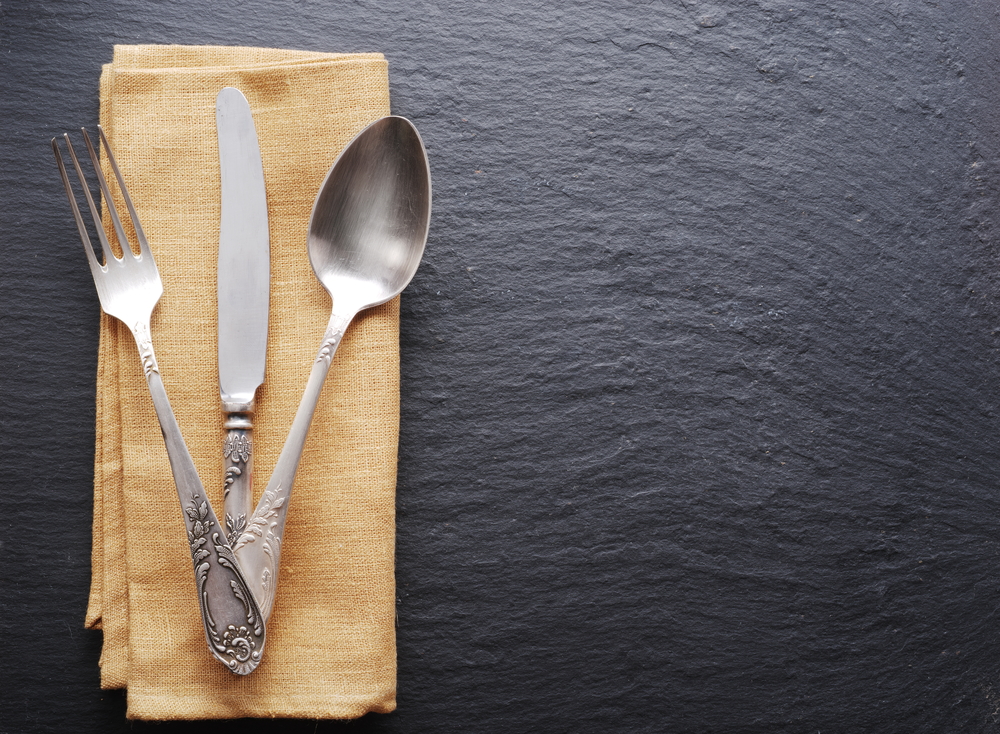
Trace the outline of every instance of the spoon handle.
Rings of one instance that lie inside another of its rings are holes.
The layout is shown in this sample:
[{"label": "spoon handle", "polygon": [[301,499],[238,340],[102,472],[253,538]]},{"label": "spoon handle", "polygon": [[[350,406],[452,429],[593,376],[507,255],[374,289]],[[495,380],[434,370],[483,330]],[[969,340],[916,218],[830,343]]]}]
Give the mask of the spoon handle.
[{"label": "spoon handle", "polygon": [[235,543],[233,549],[258,604],[265,621],[269,618],[273,605],[277,582],[281,544],[291,490],[314,413],[335,352],[354,314],[344,317],[333,311],[294,419],[270,480],[246,528]]}]

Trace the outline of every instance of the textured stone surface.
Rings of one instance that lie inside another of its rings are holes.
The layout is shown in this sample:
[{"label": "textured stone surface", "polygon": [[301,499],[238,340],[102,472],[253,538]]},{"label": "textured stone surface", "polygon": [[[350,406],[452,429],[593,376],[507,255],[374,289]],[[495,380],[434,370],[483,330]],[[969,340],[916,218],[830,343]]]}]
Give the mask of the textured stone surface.
[{"label": "textured stone surface", "polygon": [[0,5],[2,303],[0,365],[4,522],[2,623],[6,629],[0,729],[5,732],[121,732],[154,729],[124,721],[124,697],[98,690],[99,634],[81,630],[88,585],[93,401],[98,306],[47,145],[53,134],[97,122],[97,78],[115,43],[175,42],[383,52],[389,57],[394,111],[416,121],[431,154],[436,206],[426,260],[403,300],[403,424],[398,499],[399,711],[356,723],[268,722],[155,727],[156,731],[992,732],[1000,730],[1000,516],[997,367],[1000,327],[998,10],[986,0],[941,3],[829,1],[490,3],[220,1],[163,3],[14,0]]}]

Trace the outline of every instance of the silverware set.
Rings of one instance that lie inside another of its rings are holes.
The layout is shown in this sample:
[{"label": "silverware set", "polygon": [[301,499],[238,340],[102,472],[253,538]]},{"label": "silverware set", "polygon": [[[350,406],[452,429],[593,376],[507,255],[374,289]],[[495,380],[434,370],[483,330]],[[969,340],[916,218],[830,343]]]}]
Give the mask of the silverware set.
[{"label": "silverware set", "polygon": [[185,523],[206,640],[211,653],[235,674],[247,675],[260,664],[277,584],[284,527],[297,468],[323,385],[338,346],[353,318],[362,310],[390,301],[410,283],[422,256],[429,228],[431,187],[425,148],[415,127],[403,117],[388,116],[371,123],[350,142],[332,165],[315,199],[307,234],[308,254],[314,273],[332,298],[332,312],[297,411],[273,473],[255,507],[252,502],[254,394],[264,378],[270,286],[267,205],[260,151],[249,105],[240,91],[227,87],[218,94],[216,110],[222,189],[218,280],[219,378],[224,420],[224,522],[220,522],[206,494],[169,403],[153,350],[149,319],[164,287],[128,191],[103,130],[98,135],[121,193],[139,251],[130,246],[91,138],[83,129],[83,139],[123,256],[116,257],[69,136],[63,135],[65,150],[80,182],[103,252],[103,262],[97,257],[73,189],[58,139],[51,143],[104,312],[122,321],[134,336],[164,440]]}]

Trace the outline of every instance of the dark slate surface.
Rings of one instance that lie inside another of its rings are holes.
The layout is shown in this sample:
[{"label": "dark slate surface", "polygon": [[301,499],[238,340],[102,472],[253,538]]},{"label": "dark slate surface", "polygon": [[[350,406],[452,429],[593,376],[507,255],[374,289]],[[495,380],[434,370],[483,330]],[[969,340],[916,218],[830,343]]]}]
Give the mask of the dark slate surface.
[{"label": "dark slate surface", "polygon": [[[14,0],[0,4],[0,228],[4,262],[0,279],[3,548],[1,731],[6,732],[571,732],[1000,732],[1000,492],[997,366],[1000,327],[998,10],[992,2],[868,2],[811,0],[495,3],[218,1],[169,3]],[[99,634],[81,629],[88,585],[97,305],[47,143],[54,133],[97,121],[97,78],[115,42],[259,45],[329,51],[380,50],[390,59],[393,111],[416,120],[431,154],[436,198],[428,256],[404,299],[402,428],[398,501],[399,710],[353,723],[274,722],[156,725],[125,722],[123,694],[98,690]]]}]

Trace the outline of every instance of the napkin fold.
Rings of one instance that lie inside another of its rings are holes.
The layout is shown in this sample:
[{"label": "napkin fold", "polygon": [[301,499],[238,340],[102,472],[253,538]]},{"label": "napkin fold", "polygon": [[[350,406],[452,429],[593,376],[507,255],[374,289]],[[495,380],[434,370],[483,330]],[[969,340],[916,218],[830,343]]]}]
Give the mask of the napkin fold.
[{"label": "napkin fold", "polygon": [[[399,405],[398,299],[357,316],[336,354],[302,457],[285,528],[281,573],[262,665],[248,677],[230,674],[209,653],[202,628],[188,544],[164,446],[132,336],[120,322],[102,314],[98,364],[92,588],[85,624],[103,630],[102,688],[127,688],[128,718],[153,720],[256,717],[348,718],[395,709],[394,558],[394,502]],[[220,212],[220,180],[215,122],[215,97],[223,86],[239,87],[251,105],[261,147],[271,236],[271,311],[265,383],[258,392],[255,425],[255,501],[265,487],[290,426],[330,313],[330,300],[312,273],[305,246],[312,203],[326,172],[343,146],[370,121],[389,113],[387,66],[382,54],[326,54],[272,49],[143,45],[117,46],[101,77],[100,119],[119,163],[160,271],[165,289],[150,325],[161,374],[197,469],[217,513],[223,505],[222,417],[216,369],[216,270]]]}]

